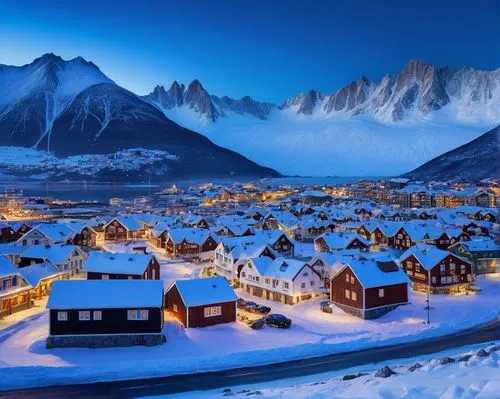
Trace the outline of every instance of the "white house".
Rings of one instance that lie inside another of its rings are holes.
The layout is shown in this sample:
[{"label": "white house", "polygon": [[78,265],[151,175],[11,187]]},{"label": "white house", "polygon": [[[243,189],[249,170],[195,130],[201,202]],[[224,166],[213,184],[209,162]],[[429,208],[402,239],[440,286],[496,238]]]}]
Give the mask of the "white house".
[{"label": "white house", "polygon": [[272,259],[268,257],[250,258],[245,264],[241,271],[240,278],[240,283],[242,288],[247,290],[250,294],[264,298],[292,305],[320,294],[321,292],[320,288],[321,282],[319,274],[311,267],[307,263],[300,260],[287,258],[280,258]]},{"label": "white house", "polygon": [[275,251],[270,248],[267,243],[253,236],[240,237],[226,238],[220,242],[215,250],[214,263],[216,274],[224,277],[230,281],[238,281],[241,270],[248,259],[255,258],[263,256],[267,256],[274,259],[275,257]]},{"label": "white house", "polygon": [[30,247],[20,255],[20,266],[43,262],[47,260],[55,266],[62,272],[66,272],[73,274],[81,270],[88,256],[87,253],[78,247],[73,245],[56,244],[54,245],[35,245]]},{"label": "white house", "polygon": [[71,241],[76,234],[75,231],[70,228],[66,225],[61,223],[55,223],[53,224],[41,224],[35,227],[23,235],[17,242],[19,245],[26,246],[45,244],[68,243]]}]

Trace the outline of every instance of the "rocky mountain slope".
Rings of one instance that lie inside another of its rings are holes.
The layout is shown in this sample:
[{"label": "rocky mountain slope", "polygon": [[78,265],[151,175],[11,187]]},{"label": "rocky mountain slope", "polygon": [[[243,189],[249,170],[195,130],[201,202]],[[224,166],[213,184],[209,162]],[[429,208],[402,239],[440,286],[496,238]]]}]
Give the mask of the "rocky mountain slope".
[{"label": "rocky mountain slope", "polygon": [[[314,90],[292,97],[279,106],[268,103],[259,103],[247,97],[237,100],[210,95],[197,80],[186,88],[176,83],[167,91],[159,87],[144,99],[159,108],[171,119],[182,125],[205,135],[218,144],[232,149],[260,163],[267,164],[283,173],[305,175],[350,175],[369,176],[398,175],[471,140],[500,123],[500,70],[482,71],[471,68],[438,68],[417,60],[410,60],[396,76],[387,75],[379,83],[363,77],[330,94],[324,94]],[[186,101],[187,94],[192,85],[198,88],[197,94]],[[157,92],[167,93],[161,97]]]},{"label": "rocky mountain slope", "polygon": [[476,181],[489,178],[493,178],[500,179],[500,126],[497,126],[474,140],[442,155],[435,158],[414,170],[402,176],[415,180],[429,180],[446,181],[450,180],[459,181]]},{"label": "rocky mountain slope", "polygon": [[[111,155],[127,149],[157,150],[158,157],[153,157],[149,163],[144,163],[132,174],[127,171],[127,179],[142,179],[149,177],[154,179],[188,177],[277,176],[275,171],[262,167],[234,152],[218,146],[205,137],[182,127],[171,121],[160,111],[134,94],[120,87],[104,75],[95,65],[80,58],[66,61],[52,54],[46,54],[30,64],[20,67],[0,66],[0,146],[27,147],[49,152],[57,157],[64,157],[85,154],[104,154]],[[121,170],[111,165],[100,169],[97,177],[101,180],[122,178]],[[54,175],[53,168],[47,170],[40,161],[40,165],[32,165],[28,173]],[[78,178],[78,172],[72,172],[68,177],[63,171],[57,170],[57,178]],[[192,94],[194,98],[197,89],[193,84]],[[26,170],[21,169],[11,171],[21,173]],[[199,104],[199,110],[204,111],[203,104]]]}]

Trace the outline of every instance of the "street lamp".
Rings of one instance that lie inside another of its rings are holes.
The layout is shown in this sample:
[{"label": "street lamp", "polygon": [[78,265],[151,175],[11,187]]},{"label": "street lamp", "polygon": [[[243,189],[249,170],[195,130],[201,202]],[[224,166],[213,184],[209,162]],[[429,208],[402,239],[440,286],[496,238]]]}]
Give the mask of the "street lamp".
[{"label": "street lamp", "polygon": [[427,278],[427,317],[427,324],[430,324],[430,271],[428,271]]}]

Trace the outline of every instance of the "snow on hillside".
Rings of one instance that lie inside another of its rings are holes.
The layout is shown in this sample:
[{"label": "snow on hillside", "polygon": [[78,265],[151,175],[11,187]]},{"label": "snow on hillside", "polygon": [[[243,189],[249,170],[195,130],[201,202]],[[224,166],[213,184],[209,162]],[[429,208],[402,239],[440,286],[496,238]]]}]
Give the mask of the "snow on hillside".
[{"label": "snow on hillside", "polygon": [[[494,347],[498,347],[498,341],[492,345],[476,345],[430,355],[417,357],[411,359],[397,360],[323,374],[259,384],[246,385],[215,390],[190,392],[176,395],[162,396],[163,398],[184,399],[195,397],[199,399],[211,399],[227,397],[242,398],[255,397],[272,399],[285,398],[304,399],[351,398],[366,399],[473,399],[498,399],[500,392],[500,350],[491,351]],[[387,378],[379,378],[374,376],[377,370],[387,365],[397,374]],[[458,361],[443,365],[438,360],[446,356],[453,357],[456,361],[462,357],[470,356],[469,360]],[[351,380],[342,380],[344,375],[358,373],[367,374]],[[423,366],[412,372],[407,369],[418,362]],[[489,356],[481,357],[476,355],[481,349],[487,352]]]},{"label": "snow on hillside", "polygon": [[437,156],[477,137],[493,126],[487,123],[474,125],[451,123],[444,113],[425,120],[417,120],[395,123],[383,123],[367,116],[352,117],[320,113],[314,116],[304,115],[297,115],[293,107],[283,111],[273,110],[267,120],[260,120],[251,116],[232,113],[214,123],[208,121],[189,109],[177,108],[164,111],[167,116],[182,126],[200,132],[217,144],[238,152],[260,164],[272,167],[285,175],[324,176],[330,175],[347,176],[397,175],[413,169]]},{"label": "snow on hillside", "polygon": [[[32,177],[37,179],[37,174],[41,171],[50,171],[55,174],[77,172],[81,175],[88,176],[92,176],[96,173],[104,169],[127,171],[134,171],[139,170],[142,166],[150,164],[155,161],[168,160],[178,160],[177,156],[169,154],[168,152],[159,150],[151,150],[140,148],[122,150],[115,153],[105,154],[84,154],[59,158],[54,156],[47,152],[23,147],[5,147],[0,146],[0,168],[2,172],[16,174],[20,172],[27,173],[33,173]],[[39,175],[39,178],[46,178],[47,174],[45,172]]]}]

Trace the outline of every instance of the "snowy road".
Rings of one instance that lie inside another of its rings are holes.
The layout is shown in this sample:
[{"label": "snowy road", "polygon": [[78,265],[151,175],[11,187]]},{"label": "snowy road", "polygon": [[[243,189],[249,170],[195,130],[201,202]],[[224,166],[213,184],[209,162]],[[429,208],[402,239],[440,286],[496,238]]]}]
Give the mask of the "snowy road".
[{"label": "snowy road", "polygon": [[250,367],[207,373],[198,373],[157,378],[98,383],[83,385],[73,385],[5,392],[0,393],[0,397],[31,398],[48,397],[52,398],[83,397],[136,397],[153,396],[220,388],[224,387],[273,381],[290,378],[316,374],[395,359],[399,359],[434,353],[457,347],[498,340],[500,339],[500,319],[495,322],[482,327],[465,330],[455,334],[397,345],[382,347],[320,357],[263,366]]}]

